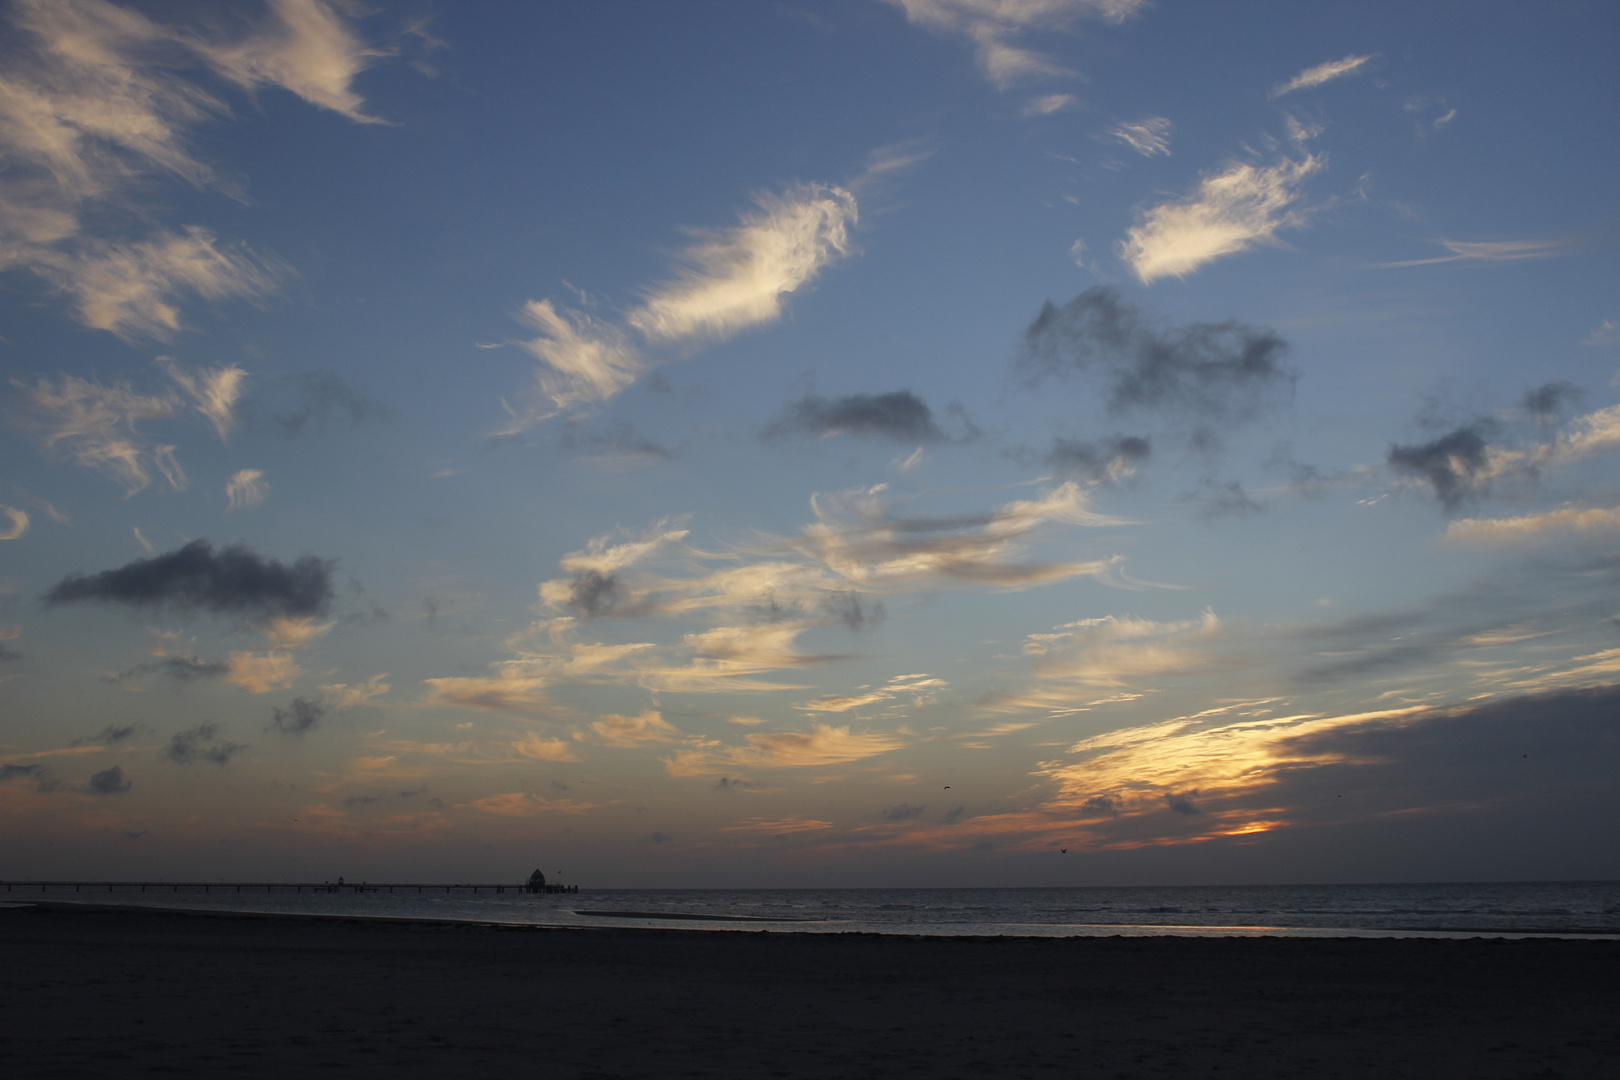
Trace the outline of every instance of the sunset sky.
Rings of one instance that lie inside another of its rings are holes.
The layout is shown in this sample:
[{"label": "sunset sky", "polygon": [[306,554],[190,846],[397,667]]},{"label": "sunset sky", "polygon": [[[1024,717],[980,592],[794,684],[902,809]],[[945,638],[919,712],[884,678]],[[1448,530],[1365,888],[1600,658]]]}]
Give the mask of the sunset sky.
[{"label": "sunset sky", "polygon": [[507,880],[538,866],[591,886],[1048,885],[1620,878],[1620,426],[1620,7],[1610,3],[1225,3],[1124,0],[584,0],[480,2],[8,0],[0,25],[0,877]]}]

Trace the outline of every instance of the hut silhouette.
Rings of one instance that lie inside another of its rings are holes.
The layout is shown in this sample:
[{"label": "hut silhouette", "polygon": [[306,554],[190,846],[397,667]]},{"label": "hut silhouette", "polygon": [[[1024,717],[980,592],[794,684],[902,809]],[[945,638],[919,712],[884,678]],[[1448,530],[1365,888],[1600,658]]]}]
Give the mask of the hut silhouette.
[{"label": "hut silhouette", "polygon": [[547,884],[545,876],[541,870],[535,869],[528,879],[525,890],[532,893],[547,891]]}]

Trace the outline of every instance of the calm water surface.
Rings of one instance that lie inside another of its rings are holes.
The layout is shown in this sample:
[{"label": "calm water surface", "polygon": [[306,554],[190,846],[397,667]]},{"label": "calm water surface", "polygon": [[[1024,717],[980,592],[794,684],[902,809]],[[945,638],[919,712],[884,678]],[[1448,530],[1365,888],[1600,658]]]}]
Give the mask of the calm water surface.
[{"label": "calm water surface", "polygon": [[558,926],[635,926],[672,928],[942,935],[1084,936],[1127,934],[1346,936],[1553,934],[1564,936],[1611,935],[1620,943],[1620,882],[1181,887],[913,889],[589,890],[573,894],[364,892],[316,893],[180,890],[26,888],[0,893],[0,903],[37,899],[256,912],[443,919]]}]

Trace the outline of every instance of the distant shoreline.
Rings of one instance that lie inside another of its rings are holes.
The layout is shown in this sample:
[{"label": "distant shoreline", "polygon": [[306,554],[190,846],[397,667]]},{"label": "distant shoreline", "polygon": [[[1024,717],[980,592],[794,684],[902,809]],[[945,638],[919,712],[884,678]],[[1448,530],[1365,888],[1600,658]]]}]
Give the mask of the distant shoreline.
[{"label": "distant shoreline", "polygon": [[[1175,924],[1060,924],[1060,928],[1072,931],[1064,934],[968,933],[930,933],[926,924],[876,931],[869,928],[835,929],[828,920],[791,916],[776,918],[726,914],[570,909],[571,913],[589,918],[656,921],[658,931],[711,934],[726,931],[724,926],[674,927],[671,922],[748,924],[783,933],[805,933],[795,927],[817,926],[815,933],[883,937],[955,939],[972,938],[1045,941],[1115,937],[1181,939],[1201,938],[1234,939],[1270,938],[1296,940],[1482,939],[1511,940],[1530,938],[1620,942],[1620,927],[1557,928],[1495,927],[1394,927],[1373,929],[1348,927],[1214,926]],[[637,927],[597,922],[569,923],[341,912],[266,911],[243,908],[186,907],[111,903],[88,900],[27,899],[0,899],[0,909],[28,907],[113,913],[143,913],[224,918],[342,921],[482,927],[504,930],[633,930]]]}]

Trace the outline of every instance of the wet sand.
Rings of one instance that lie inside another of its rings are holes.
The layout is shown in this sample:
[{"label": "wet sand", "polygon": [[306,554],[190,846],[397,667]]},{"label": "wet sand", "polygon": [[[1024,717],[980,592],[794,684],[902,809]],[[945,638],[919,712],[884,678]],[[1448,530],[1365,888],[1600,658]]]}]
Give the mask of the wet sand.
[{"label": "wet sand", "polygon": [[1084,1078],[1401,1078],[1474,1080],[1620,1077],[1620,942],[1532,940],[1137,938],[1040,939],[932,938],[725,931],[536,929],[405,921],[162,912],[65,906],[0,909],[0,1063],[15,1077],[300,1076],[651,1078],[1073,1077]]}]

